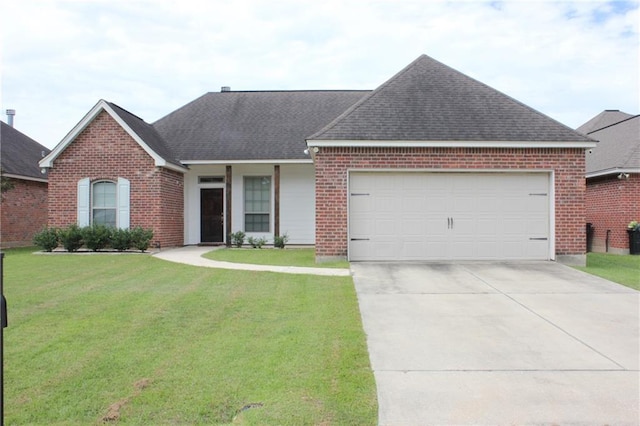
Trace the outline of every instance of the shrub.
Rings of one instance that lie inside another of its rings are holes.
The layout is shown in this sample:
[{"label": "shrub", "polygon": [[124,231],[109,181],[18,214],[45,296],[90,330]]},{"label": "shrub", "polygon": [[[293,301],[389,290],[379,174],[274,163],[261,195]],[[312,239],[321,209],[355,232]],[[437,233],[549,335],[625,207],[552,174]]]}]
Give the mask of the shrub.
[{"label": "shrub", "polygon": [[118,229],[113,230],[111,234],[110,243],[109,243],[112,248],[118,251],[125,251],[132,247],[131,234],[128,229]]},{"label": "shrub", "polygon": [[289,238],[286,232],[285,233],[279,236],[277,234],[274,238],[274,247],[283,249],[288,241]]},{"label": "shrub", "polygon": [[82,235],[82,231],[76,224],[72,224],[65,228],[59,231],[59,239],[65,249],[70,252],[74,252],[78,250],[83,244]]},{"label": "shrub", "polygon": [[248,243],[254,248],[261,249],[264,244],[266,244],[267,240],[267,239],[263,237],[259,238],[249,237],[248,239]]},{"label": "shrub", "polygon": [[93,225],[82,228],[81,232],[84,243],[86,247],[94,252],[105,248],[109,244],[112,231],[112,228],[108,227],[104,225]]},{"label": "shrub", "polygon": [[242,231],[238,231],[230,234],[230,238],[231,244],[238,248],[242,246],[244,243],[245,237],[245,233]]},{"label": "shrub", "polygon": [[45,227],[34,236],[34,244],[39,247],[43,250],[49,252],[53,251],[59,245],[58,234],[58,230],[55,228],[49,228]]},{"label": "shrub", "polygon": [[153,230],[149,229],[144,229],[138,226],[130,231],[131,241],[131,245],[138,250],[143,251],[147,250],[153,237]]}]

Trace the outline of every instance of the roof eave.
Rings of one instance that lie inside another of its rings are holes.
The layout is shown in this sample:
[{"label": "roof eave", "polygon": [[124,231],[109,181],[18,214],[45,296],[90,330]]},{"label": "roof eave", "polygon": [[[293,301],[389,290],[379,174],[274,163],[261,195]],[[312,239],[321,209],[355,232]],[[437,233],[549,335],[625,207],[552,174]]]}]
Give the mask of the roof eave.
[{"label": "roof eave", "polygon": [[45,183],[49,182],[47,178],[38,178],[31,176],[15,174],[6,173],[2,173],[2,176],[8,178],[23,180],[39,182]]},{"label": "roof eave", "polygon": [[182,163],[186,165],[221,165],[244,164],[311,164],[314,162],[310,159],[235,159],[223,160],[225,159],[217,160],[181,160]]},{"label": "roof eave", "polygon": [[307,147],[405,147],[411,148],[420,147],[454,147],[477,148],[575,148],[590,149],[596,147],[597,143],[594,141],[570,141],[566,142],[562,141],[440,141],[436,140],[432,141],[418,140],[327,140],[307,139]]},{"label": "roof eave", "polygon": [[609,169],[590,172],[587,172],[585,176],[587,179],[592,178],[600,177],[610,175],[617,175],[621,173],[629,173],[640,174],[640,168],[623,168],[618,167],[614,168]]}]

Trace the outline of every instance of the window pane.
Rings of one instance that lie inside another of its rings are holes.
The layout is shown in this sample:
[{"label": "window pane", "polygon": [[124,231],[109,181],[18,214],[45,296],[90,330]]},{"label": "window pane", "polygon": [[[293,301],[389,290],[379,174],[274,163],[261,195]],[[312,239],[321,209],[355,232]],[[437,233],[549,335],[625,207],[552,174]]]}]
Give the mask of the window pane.
[{"label": "window pane", "polygon": [[245,213],[263,213],[268,215],[271,209],[271,179],[268,177],[245,177],[244,182],[244,209]]},{"label": "window pane", "polygon": [[116,209],[93,209],[93,225],[103,225],[115,227],[116,225]]},{"label": "window pane", "polygon": [[98,182],[93,185],[93,208],[116,208],[116,184],[112,182]]},{"label": "window pane", "polygon": [[269,232],[269,214],[245,214],[245,232]]},{"label": "window pane", "polygon": [[245,232],[269,232],[270,216],[270,212],[271,182],[270,177],[264,177],[245,177],[244,182],[244,199],[245,221]]}]

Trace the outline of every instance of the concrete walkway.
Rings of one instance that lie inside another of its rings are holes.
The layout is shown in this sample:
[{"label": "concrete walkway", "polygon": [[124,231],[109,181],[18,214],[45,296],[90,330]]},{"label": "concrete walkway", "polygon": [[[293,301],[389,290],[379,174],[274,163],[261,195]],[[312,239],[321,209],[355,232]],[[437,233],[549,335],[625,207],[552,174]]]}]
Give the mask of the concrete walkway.
[{"label": "concrete walkway", "polygon": [[207,246],[187,246],[178,248],[164,250],[153,254],[157,258],[173,262],[187,264],[195,266],[224,269],[254,271],[275,272],[279,273],[298,274],[320,275],[325,276],[350,276],[350,269],[323,268],[283,266],[243,264],[205,259],[202,255],[215,249],[215,247]]},{"label": "concrete walkway", "polygon": [[640,421],[640,292],[553,262],[489,263],[466,263],[436,264],[351,263],[352,270],[378,392],[380,425],[614,425],[638,425]]}]

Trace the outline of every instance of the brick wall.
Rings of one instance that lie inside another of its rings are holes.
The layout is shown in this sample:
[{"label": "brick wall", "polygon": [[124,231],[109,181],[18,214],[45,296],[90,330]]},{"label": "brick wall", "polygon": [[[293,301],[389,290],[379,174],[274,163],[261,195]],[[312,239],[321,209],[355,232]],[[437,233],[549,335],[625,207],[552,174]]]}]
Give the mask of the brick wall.
[{"label": "brick wall", "polygon": [[609,251],[615,253],[628,253],[629,247],[628,235],[626,231],[628,223],[633,220],[640,221],[640,174],[630,174],[629,179],[619,179],[614,175],[589,179],[587,183],[586,196],[586,221],[592,223],[594,227],[593,251],[600,252],[606,252],[606,242],[607,230],[611,231],[609,235]]},{"label": "brick wall", "polygon": [[585,163],[583,149],[558,149],[542,148],[538,149],[482,148],[361,148],[323,147],[315,156],[316,178],[316,254],[317,258],[342,257],[347,256],[347,171],[358,169],[446,169],[469,170],[477,169],[528,170],[555,170],[556,246],[556,255],[581,255],[585,253],[586,244],[584,200],[585,192],[585,181],[584,177]]},{"label": "brick wall", "polygon": [[12,189],[2,194],[2,200],[0,204],[0,247],[5,248],[12,247],[33,246],[33,236],[47,224],[47,183],[17,179],[10,179],[13,185]]},{"label": "brick wall", "polygon": [[64,227],[77,221],[77,183],[80,179],[89,177],[92,181],[100,179],[116,181],[119,176],[130,180],[130,227],[140,226],[155,230],[152,245],[160,244],[163,248],[183,245],[183,231],[184,227],[183,176],[177,172],[155,167],[153,160],[117,123],[110,115],[102,111],[91,123],[58,157],[49,172],[49,227]]}]

